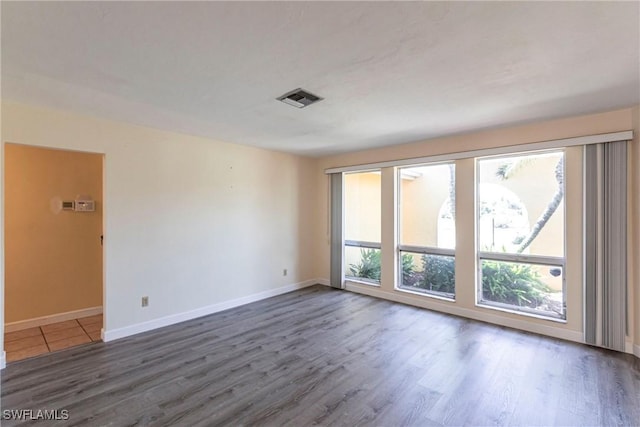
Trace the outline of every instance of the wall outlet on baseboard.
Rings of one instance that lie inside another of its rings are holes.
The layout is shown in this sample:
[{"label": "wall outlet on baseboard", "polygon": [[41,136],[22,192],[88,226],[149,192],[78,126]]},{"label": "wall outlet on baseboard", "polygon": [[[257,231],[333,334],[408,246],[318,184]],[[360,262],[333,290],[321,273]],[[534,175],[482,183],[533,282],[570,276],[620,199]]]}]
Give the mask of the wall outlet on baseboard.
[{"label": "wall outlet on baseboard", "polygon": [[141,300],[141,306],[143,307],[147,307],[149,304],[149,297],[147,296],[143,296]]},{"label": "wall outlet on baseboard", "polygon": [[288,272],[289,271],[285,268],[284,270],[283,268],[283,276],[287,276]]}]

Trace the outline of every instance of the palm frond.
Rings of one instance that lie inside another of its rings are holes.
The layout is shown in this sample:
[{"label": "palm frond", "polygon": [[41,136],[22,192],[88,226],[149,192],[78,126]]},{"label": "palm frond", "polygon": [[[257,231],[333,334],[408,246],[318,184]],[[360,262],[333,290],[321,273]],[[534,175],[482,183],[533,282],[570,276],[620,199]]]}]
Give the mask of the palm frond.
[{"label": "palm frond", "polygon": [[502,180],[506,180],[510,178],[525,166],[526,166],[535,161],[535,158],[525,157],[524,158],[512,159],[506,160],[504,163],[500,164],[496,170],[495,175]]}]

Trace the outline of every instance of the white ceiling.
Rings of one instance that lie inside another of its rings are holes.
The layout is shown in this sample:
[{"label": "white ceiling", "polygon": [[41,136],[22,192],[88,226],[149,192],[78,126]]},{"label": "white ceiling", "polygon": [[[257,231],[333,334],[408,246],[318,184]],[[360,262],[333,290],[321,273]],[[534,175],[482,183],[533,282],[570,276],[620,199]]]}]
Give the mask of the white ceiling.
[{"label": "white ceiling", "polygon": [[[214,139],[314,156],[407,142],[473,130],[626,107],[640,102],[640,2],[261,2],[2,2],[2,96],[9,100],[53,107],[169,130],[210,137]],[[300,86],[326,99],[302,110],[274,100],[278,96]]]}]

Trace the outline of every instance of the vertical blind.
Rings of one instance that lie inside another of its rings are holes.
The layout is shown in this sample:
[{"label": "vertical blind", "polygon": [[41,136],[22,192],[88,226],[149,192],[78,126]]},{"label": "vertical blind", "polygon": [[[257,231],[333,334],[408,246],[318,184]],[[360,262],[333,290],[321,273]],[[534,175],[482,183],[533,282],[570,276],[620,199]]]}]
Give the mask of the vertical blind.
[{"label": "vertical blind", "polygon": [[585,178],[584,182],[585,200],[585,228],[584,233],[585,247],[585,339],[587,343],[621,351],[625,351],[625,338],[627,331],[627,168],[627,141],[605,143],[585,146]]},{"label": "vertical blind", "polygon": [[343,234],[343,173],[331,173],[330,178],[331,209],[330,220],[330,286],[342,289],[344,285],[343,274],[343,261],[344,257]]}]

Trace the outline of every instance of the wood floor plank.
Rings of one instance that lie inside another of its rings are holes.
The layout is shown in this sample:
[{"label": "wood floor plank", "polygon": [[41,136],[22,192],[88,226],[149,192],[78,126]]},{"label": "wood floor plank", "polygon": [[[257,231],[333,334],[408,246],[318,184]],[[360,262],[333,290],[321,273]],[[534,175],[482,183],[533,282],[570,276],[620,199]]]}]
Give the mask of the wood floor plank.
[{"label": "wood floor plank", "polygon": [[[1,376],[2,409],[67,409],[71,418],[51,425],[108,425],[201,426],[254,425],[277,426],[323,425],[350,426],[531,425],[640,425],[640,362],[631,356],[535,335],[315,285],[309,288],[110,343],[94,343],[9,364]],[[29,425],[18,421],[3,420],[2,426]]]}]

